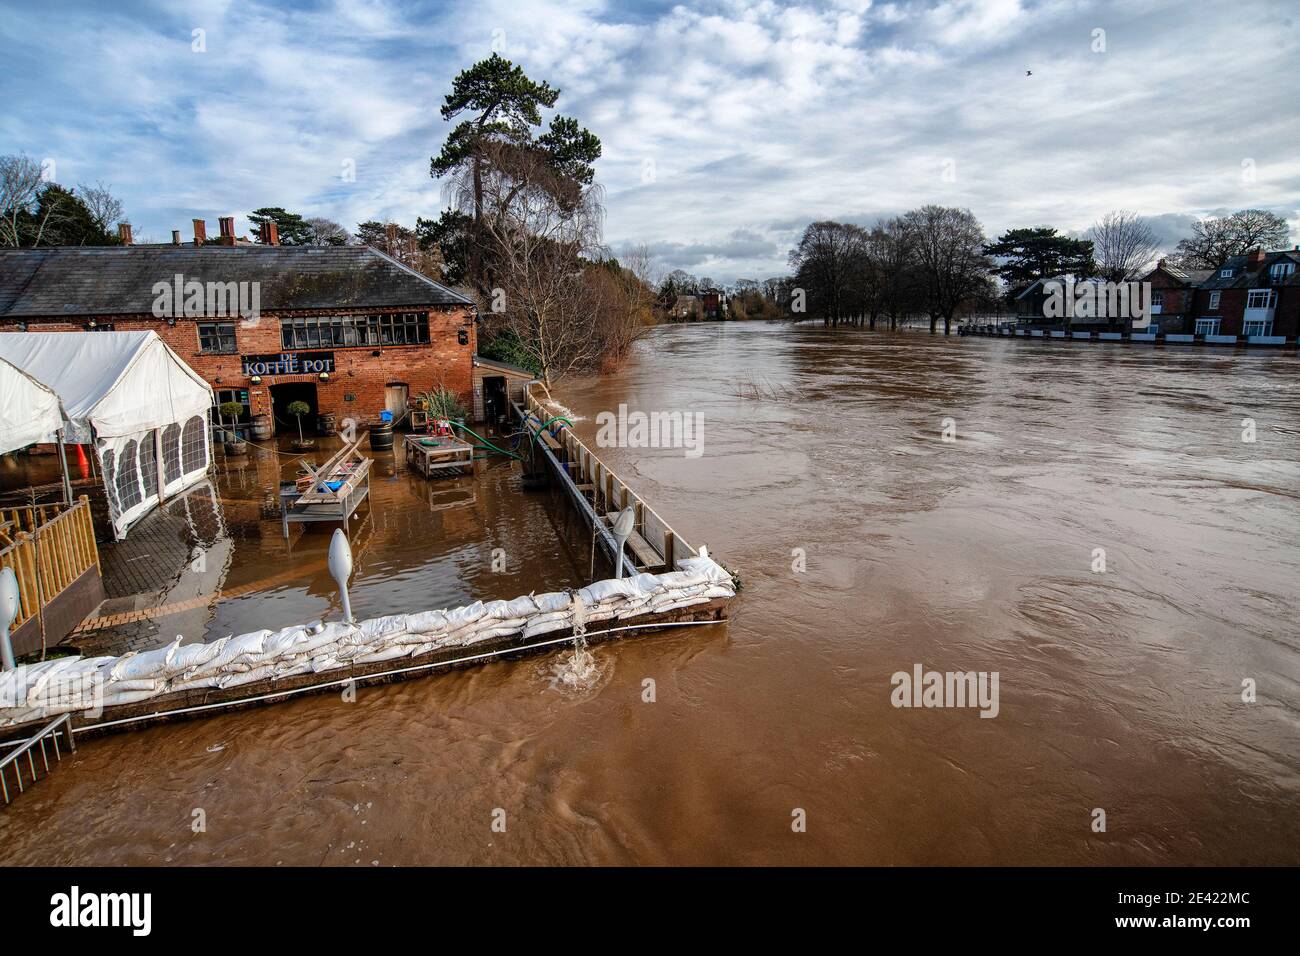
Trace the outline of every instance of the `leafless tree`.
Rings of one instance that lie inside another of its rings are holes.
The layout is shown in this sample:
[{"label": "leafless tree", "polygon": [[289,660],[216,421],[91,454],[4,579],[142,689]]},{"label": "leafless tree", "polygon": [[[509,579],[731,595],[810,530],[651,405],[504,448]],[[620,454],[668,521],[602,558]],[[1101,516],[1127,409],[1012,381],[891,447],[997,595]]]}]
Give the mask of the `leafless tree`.
[{"label": "leafless tree", "polygon": [[1288,242],[1290,229],[1286,220],[1268,210],[1244,209],[1222,218],[1211,218],[1194,223],[1192,236],[1178,242],[1174,261],[1185,268],[1197,269],[1218,268],[1231,257],[1243,254],[1254,248],[1268,249],[1282,247]]},{"label": "leafless tree", "polygon": [[594,331],[584,258],[599,253],[603,214],[599,186],[584,186],[562,176],[536,151],[504,142],[483,145],[484,161],[475,169],[459,171],[451,194],[458,208],[469,211],[481,202],[483,230],[490,246],[491,280],[486,306],[491,319],[513,334],[536,364],[547,387],[573,370],[594,365],[601,360],[605,345]]},{"label": "leafless tree", "polygon": [[1159,249],[1159,243],[1147,222],[1135,212],[1127,210],[1110,211],[1091,227],[1086,237],[1093,242],[1094,256],[1102,275],[1111,281],[1123,281],[1141,273],[1154,259]]},{"label": "leafless tree", "polygon": [[40,163],[23,154],[0,156],[0,245],[14,247],[21,245],[19,221],[23,213],[30,213],[35,209],[42,183],[42,171]]},{"label": "leafless tree", "polygon": [[351,235],[347,229],[335,221],[324,217],[313,217],[306,220],[311,235],[310,244],[318,246],[333,245],[346,245],[351,239]]},{"label": "leafless tree", "polygon": [[105,234],[109,234],[113,226],[124,221],[124,210],[123,203],[113,195],[110,188],[101,182],[96,182],[92,187],[81,183],[77,188],[77,194],[89,213],[94,226]]},{"label": "leafless tree", "polygon": [[991,283],[990,272],[993,265],[983,250],[987,241],[980,223],[968,209],[928,205],[907,213],[902,219],[910,237],[925,308],[930,318],[930,331],[934,334],[938,320],[943,319],[945,335],[950,332],[952,321],[959,308],[987,292]]}]

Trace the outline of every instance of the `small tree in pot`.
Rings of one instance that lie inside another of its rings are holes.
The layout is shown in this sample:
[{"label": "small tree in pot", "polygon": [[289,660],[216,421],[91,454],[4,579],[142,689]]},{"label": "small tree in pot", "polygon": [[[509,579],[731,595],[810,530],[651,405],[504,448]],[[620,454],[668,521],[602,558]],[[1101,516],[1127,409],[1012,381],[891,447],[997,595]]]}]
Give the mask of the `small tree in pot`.
[{"label": "small tree in pot", "polygon": [[293,401],[287,407],[287,412],[297,419],[299,434],[299,439],[293,443],[293,447],[298,450],[304,450],[313,447],[315,443],[313,439],[306,439],[303,435],[301,417],[310,413],[310,406],[302,401]]},{"label": "small tree in pot", "polygon": [[[228,455],[238,455],[246,453],[247,445],[243,437],[238,430],[237,424],[244,411],[244,406],[238,402],[231,401],[223,403],[218,407],[220,422],[224,436],[225,450]],[[232,420],[232,427],[228,430],[225,425],[225,418]]]}]

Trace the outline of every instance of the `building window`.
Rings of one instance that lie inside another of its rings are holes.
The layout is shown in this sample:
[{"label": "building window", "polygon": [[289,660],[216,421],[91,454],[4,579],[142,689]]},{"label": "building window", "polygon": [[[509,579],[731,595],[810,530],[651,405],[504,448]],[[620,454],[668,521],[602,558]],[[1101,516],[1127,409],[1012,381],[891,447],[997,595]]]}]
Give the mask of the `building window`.
[{"label": "building window", "polygon": [[1273,324],[1272,320],[1247,320],[1244,324],[1243,332],[1247,336],[1268,336],[1272,334],[1272,328]]},{"label": "building window", "polygon": [[1274,307],[1276,300],[1276,290],[1252,290],[1248,292],[1246,306],[1249,309],[1265,309]]},{"label": "building window", "polygon": [[1201,318],[1196,320],[1195,333],[1199,335],[1215,335],[1219,334],[1221,319],[1217,318]]},{"label": "building window", "polygon": [[86,329],[93,332],[111,332],[115,330],[115,323],[100,323],[92,321],[87,324]]},{"label": "building window", "polygon": [[1212,310],[1217,310],[1220,306],[1221,292],[1210,292],[1208,309]]},{"label": "building window", "polygon": [[1163,304],[1163,294],[1162,290],[1153,290],[1151,294],[1151,306],[1161,307]]},{"label": "building window", "polygon": [[294,318],[281,320],[282,349],[357,347],[383,345],[411,345],[426,344],[430,341],[427,314],[419,312],[343,316]]},{"label": "building window", "polygon": [[204,353],[227,354],[237,353],[235,330],[235,323],[201,322],[197,323],[200,351]]},{"label": "building window", "polygon": [[1233,275],[1233,268],[1224,268],[1226,269],[1221,269],[1220,274],[1221,278],[1231,278]]},{"label": "building window", "polygon": [[133,440],[129,440],[119,453],[116,483],[117,497],[120,510],[123,515],[142,502],[143,498],[140,486],[137,462],[137,443]]},{"label": "building window", "polygon": [[[251,417],[250,411],[249,392],[244,389],[215,389],[214,394],[215,401],[214,409],[218,409],[221,405],[231,402],[238,403],[245,407],[237,422],[248,422]],[[216,414],[218,418],[222,417],[219,410]]]},{"label": "building window", "polygon": [[1280,281],[1291,275],[1294,271],[1294,263],[1289,261],[1281,261],[1273,264],[1270,269],[1270,276],[1275,281]]}]

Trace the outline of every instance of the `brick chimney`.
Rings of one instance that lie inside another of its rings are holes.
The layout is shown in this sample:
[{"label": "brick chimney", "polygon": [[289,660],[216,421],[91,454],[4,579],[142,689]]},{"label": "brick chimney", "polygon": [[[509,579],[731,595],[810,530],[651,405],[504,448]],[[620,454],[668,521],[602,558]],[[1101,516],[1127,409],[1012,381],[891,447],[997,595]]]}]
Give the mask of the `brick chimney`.
[{"label": "brick chimney", "polygon": [[172,230],[172,244],[176,246],[181,245],[181,234],[179,230]]},{"label": "brick chimney", "polygon": [[1265,261],[1266,255],[1264,251],[1260,247],[1252,250],[1248,253],[1247,260],[1247,269],[1252,271],[1261,267]]},{"label": "brick chimney", "polygon": [[219,217],[219,222],[220,238],[221,244],[231,246],[235,245],[234,224],[234,217]]},{"label": "brick chimney", "polygon": [[278,224],[273,221],[269,220],[262,223],[259,228],[259,239],[264,244],[277,246],[280,244],[278,232]]},{"label": "brick chimney", "polygon": [[199,247],[207,242],[206,226],[206,222],[202,219],[193,219],[194,237],[194,244]]},{"label": "brick chimney", "polygon": [[1160,258],[1157,263],[1157,268],[1162,269],[1166,268],[1167,262],[1166,258]]},{"label": "brick chimney", "polygon": [[118,223],[118,235],[122,244],[127,246],[131,245],[133,240],[132,235],[132,225],[127,222]]},{"label": "brick chimney", "polygon": [[384,252],[391,256],[396,253],[398,230],[397,224],[389,222],[386,226],[385,230],[387,247]]}]

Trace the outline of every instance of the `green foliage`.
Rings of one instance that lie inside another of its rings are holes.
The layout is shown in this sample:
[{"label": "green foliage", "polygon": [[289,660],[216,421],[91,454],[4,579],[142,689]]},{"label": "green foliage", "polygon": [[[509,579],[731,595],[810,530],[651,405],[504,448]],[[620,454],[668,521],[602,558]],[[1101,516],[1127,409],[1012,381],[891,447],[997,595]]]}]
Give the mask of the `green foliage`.
[{"label": "green foliage", "polygon": [[48,183],[39,191],[34,208],[19,210],[15,223],[20,246],[107,246],[120,244],[120,240],[98,224],[90,210],[75,192],[56,183]]},{"label": "green foliage", "polygon": [[469,264],[469,250],[472,233],[473,217],[453,209],[445,209],[436,220],[417,217],[415,234],[419,247],[425,250],[437,248],[441,255],[444,265],[443,280],[452,285],[458,285],[465,281]]},{"label": "green foliage", "polygon": [[312,228],[300,214],[288,212],[281,207],[262,207],[249,214],[248,218],[253,225],[254,238],[259,238],[262,224],[268,222],[276,222],[280,245],[312,245],[313,235]]},{"label": "green foliage", "polygon": [[310,413],[310,406],[306,403],[302,401],[295,401],[288,404],[286,411],[297,418]]},{"label": "green foliage", "polygon": [[994,271],[1004,279],[1013,293],[1041,279],[1070,273],[1077,278],[1087,278],[1096,272],[1092,242],[1059,235],[1054,227],[1010,229],[992,243],[985,246],[984,253],[1002,260]]},{"label": "green foliage", "polygon": [[440,384],[437,388],[421,393],[418,397],[417,401],[424,406],[427,412],[434,417],[447,420],[463,420],[468,417],[468,411],[454,392]]},{"label": "green foliage", "polygon": [[600,157],[602,150],[601,140],[588,130],[580,127],[574,118],[556,115],[552,120],[548,132],[538,138],[538,143],[550,157],[550,165],[566,177],[585,186],[591,184],[594,179],[593,163]]},{"label": "green foliage", "polygon": [[223,403],[219,407],[219,412],[225,418],[234,421],[238,421],[244,413],[245,407],[242,403],[232,401]]},{"label": "green foliage", "polygon": [[481,356],[524,368],[541,378],[541,367],[536,355],[525,347],[513,332],[505,331],[479,345],[478,352]]}]

